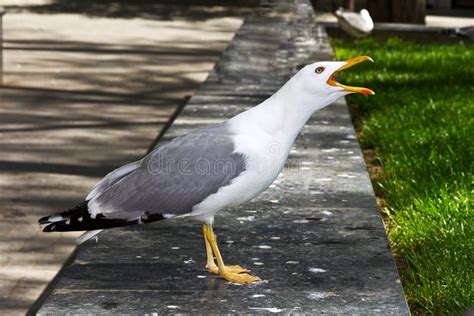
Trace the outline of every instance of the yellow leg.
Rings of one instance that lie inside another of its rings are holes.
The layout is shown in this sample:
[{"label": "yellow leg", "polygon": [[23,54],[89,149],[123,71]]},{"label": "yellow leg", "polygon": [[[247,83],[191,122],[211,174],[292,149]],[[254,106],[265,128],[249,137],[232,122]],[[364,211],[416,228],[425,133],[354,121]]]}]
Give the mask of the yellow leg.
[{"label": "yellow leg", "polygon": [[213,273],[218,274],[218,268],[216,264],[215,263],[211,245],[210,246],[209,242],[206,237],[206,232],[207,228],[204,224],[202,227],[205,244],[207,257],[207,262],[206,267],[208,270],[208,271]]},{"label": "yellow leg", "polygon": [[[248,272],[250,271],[239,266],[225,266],[216,241],[216,237],[212,229],[212,225],[203,224],[203,233],[205,241],[207,257],[207,264],[206,266],[210,272],[218,274],[223,278],[232,283],[246,284],[262,280],[255,276],[250,275],[244,272]],[[214,261],[214,255],[217,261],[217,267]]]},{"label": "yellow leg", "polygon": [[[208,271],[215,274],[219,274],[219,270],[217,265],[215,263],[213,251],[211,246],[209,242],[206,237],[206,230],[207,228],[204,224],[202,228],[203,232],[206,250],[207,258],[207,262],[206,267]],[[236,265],[232,265],[228,266],[225,266],[226,268],[229,272],[238,273],[250,272],[250,270],[240,267],[242,266]]]}]

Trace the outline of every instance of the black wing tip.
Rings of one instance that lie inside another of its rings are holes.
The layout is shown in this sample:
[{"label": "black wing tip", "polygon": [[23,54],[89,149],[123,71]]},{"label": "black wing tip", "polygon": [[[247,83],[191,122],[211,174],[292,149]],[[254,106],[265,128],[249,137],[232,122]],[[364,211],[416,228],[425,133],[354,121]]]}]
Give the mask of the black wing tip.
[{"label": "black wing tip", "polygon": [[[87,200],[80,203],[74,207],[66,211],[59,213],[52,214],[47,216],[41,217],[37,222],[41,225],[51,224],[43,228],[43,232],[62,231],[68,231],[69,224],[71,220],[81,216],[88,212],[88,202]],[[60,217],[63,219],[58,221],[54,220],[52,223],[51,218],[57,216],[55,217]]]},{"label": "black wing tip", "polygon": [[[161,214],[152,214],[147,212],[139,219],[134,218],[130,219],[107,218],[102,214],[97,214],[96,218],[91,218],[90,214],[88,211],[88,201],[85,201],[75,207],[64,212],[43,217],[38,220],[39,224],[44,225],[48,225],[43,228],[43,232],[55,232],[78,231],[104,229],[153,222],[165,219],[165,217]],[[53,216],[61,217],[61,219],[55,220]]]},{"label": "black wing tip", "polygon": [[46,224],[50,223],[49,219],[50,217],[49,215],[47,216],[45,216],[39,219],[38,222],[38,223],[44,225],[42,224]]},{"label": "black wing tip", "polygon": [[45,227],[44,227],[42,231],[45,232],[50,232],[54,231],[54,228],[58,225],[54,224],[50,224],[48,225]]},{"label": "black wing tip", "polygon": [[43,232],[63,232],[74,231],[87,230],[81,227],[76,227],[72,226],[72,228],[66,221],[63,221],[59,222],[51,223],[43,228]]}]

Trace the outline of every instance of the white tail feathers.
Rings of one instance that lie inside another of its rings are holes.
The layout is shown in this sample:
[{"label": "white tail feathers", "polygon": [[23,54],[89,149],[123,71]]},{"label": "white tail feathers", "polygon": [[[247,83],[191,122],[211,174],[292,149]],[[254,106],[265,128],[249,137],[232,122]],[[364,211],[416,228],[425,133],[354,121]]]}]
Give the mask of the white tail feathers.
[{"label": "white tail feathers", "polygon": [[103,229],[97,229],[99,230],[95,230],[87,231],[80,236],[76,241],[78,245],[79,245],[85,242],[99,234]]},{"label": "white tail feathers", "polygon": [[53,216],[49,216],[47,220],[50,222],[48,223],[53,223],[63,221],[65,220],[63,216],[59,215],[51,215]]}]

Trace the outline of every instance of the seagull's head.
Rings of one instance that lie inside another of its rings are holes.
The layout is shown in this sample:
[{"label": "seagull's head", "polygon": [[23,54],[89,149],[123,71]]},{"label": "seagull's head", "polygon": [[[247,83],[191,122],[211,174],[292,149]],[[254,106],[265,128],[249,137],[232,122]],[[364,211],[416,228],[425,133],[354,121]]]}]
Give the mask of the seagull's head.
[{"label": "seagull's head", "polygon": [[365,61],[369,61],[373,62],[372,58],[365,56],[360,56],[344,61],[334,61],[318,62],[307,65],[299,71],[295,77],[295,83],[303,89],[306,95],[308,95],[313,99],[319,99],[319,107],[323,107],[333,102],[340,97],[352,93],[358,93],[366,95],[372,95],[376,93],[370,89],[361,87],[349,86],[336,81],[337,74],[342,71]]}]

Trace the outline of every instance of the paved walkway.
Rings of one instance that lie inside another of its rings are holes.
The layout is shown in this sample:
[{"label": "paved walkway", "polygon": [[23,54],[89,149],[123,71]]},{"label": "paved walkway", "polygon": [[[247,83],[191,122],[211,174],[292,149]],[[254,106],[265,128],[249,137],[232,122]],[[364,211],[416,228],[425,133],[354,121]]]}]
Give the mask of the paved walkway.
[{"label": "paved walkway", "polygon": [[241,18],[226,16],[222,10],[219,18],[197,19],[191,16],[188,21],[185,15],[175,20],[172,16],[164,20],[136,17],[132,19],[92,17],[78,14],[56,14],[10,13],[5,16],[4,21],[6,87],[0,88],[0,264],[0,315],[24,314],[58,270],[74,248],[77,234],[43,234],[37,224],[37,218],[48,213],[64,209],[80,201],[97,180],[115,167],[141,156],[146,150],[178,105],[184,102],[185,97],[191,95],[205,78],[241,23]]}]

